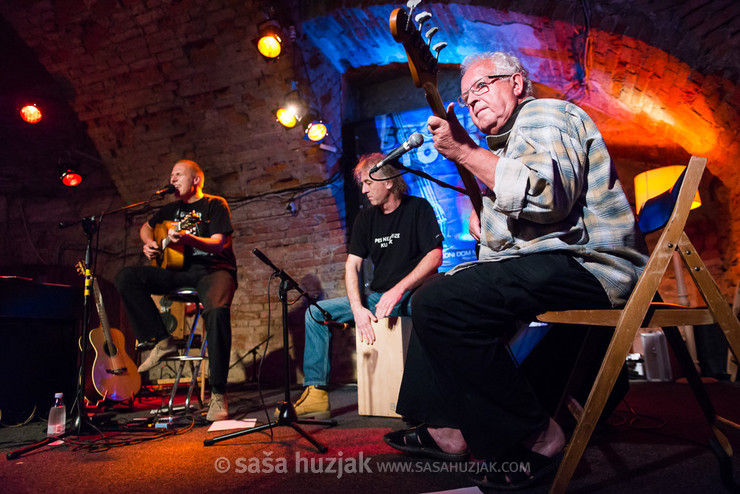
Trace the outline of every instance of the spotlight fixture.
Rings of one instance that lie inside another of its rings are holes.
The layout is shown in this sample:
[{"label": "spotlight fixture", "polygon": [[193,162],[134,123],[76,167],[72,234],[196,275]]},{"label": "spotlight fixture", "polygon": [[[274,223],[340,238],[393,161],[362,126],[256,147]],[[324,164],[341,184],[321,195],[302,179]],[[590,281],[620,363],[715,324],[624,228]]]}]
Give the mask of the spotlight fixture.
[{"label": "spotlight fixture", "polygon": [[328,130],[328,126],[321,121],[316,110],[311,109],[303,120],[304,134],[304,139],[314,142],[319,143],[326,137]]},{"label": "spotlight fixture", "polygon": [[279,108],[275,110],[275,114],[278,121],[286,128],[292,128],[296,126],[296,124],[302,120],[306,112],[306,104],[302,99],[296,87],[296,83],[292,81],[293,89],[287,94],[283,103]]},{"label": "spotlight fixture", "polygon": [[41,121],[43,117],[41,110],[35,103],[24,105],[20,110],[20,115],[22,119],[26,122],[31,124],[35,124]]},{"label": "spotlight fixture", "polygon": [[59,160],[57,167],[58,178],[60,183],[68,187],[75,187],[81,184],[83,179],[81,174],[79,173],[77,164],[68,156],[61,156]]},{"label": "spotlight fixture", "polygon": [[277,120],[280,124],[287,128],[292,128],[297,124],[297,120],[295,114],[287,108],[279,108],[275,111]]},{"label": "spotlight fixture", "polygon": [[320,142],[326,137],[328,130],[327,126],[319,120],[314,120],[308,124],[305,133],[305,138],[311,141],[316,142]]},{"label": "spotlight fixture", "polygon": [[262,56],[270,60],[274,60],[281,54],[284,37],[280,24],[276,20],[270,19],[263,22],[258,25],[258,36],[253,41],[259,52]]}]

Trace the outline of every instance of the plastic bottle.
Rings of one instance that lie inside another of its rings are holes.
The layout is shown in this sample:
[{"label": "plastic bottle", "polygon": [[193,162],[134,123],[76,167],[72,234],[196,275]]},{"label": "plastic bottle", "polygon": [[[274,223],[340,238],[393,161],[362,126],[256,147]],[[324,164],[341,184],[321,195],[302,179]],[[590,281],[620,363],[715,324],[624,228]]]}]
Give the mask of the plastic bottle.
[{"label": "plastic bottle", "polygon": [[47,436],[50,437],[55,437],[65,433],[66,417],[66,408],[63,399],[63,393],[56,393],[54,404],[50,410],[48,419]]}]

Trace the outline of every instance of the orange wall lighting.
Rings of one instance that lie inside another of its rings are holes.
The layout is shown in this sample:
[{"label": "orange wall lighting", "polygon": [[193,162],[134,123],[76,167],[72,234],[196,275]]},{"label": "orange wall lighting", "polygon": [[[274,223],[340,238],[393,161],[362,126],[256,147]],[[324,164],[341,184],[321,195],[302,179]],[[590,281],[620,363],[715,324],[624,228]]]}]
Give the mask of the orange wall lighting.
[{"label": "orange wall lighting", "polygon": [[23,120],[28,123],[33,124],[37,123],[42,120],[43,116],[41,110],[34,104],[29,104],[24,106],[20,110],[20,115]]},{"label": "orange wall lighting", "polygon": [[258,38],[254,42],[260,54],[268,59],[275,59],[282,53],[282,33],[279,24],[273,20],[269,20],[262,23],[258,26]]}]

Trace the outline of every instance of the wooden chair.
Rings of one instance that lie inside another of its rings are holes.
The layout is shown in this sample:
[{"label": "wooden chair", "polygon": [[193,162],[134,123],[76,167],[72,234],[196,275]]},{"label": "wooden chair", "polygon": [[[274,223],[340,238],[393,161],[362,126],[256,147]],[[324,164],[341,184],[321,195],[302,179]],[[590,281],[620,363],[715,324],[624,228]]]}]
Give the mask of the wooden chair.
[{"label": "wooden chair", "polygon": [[[646,266],[624,308],[611,310],[580,310],[548,312],[537,317],[541,322],[575,324],[616,328],[583,410],[575,413],[577,425],[564,452],[564,456],[550,489],[550,493],[564,493],[590,438],[639,328],[662,327],[702,410],[714,433],[709,443],[719,459],[723,481],[732,484],[731,445],[719,428],[740,426],[716,415],[678,329],[682,325],[719,324],[736,359],[740,352],[740,323],[684,231],[693,198],[697,190],[706,165],[706,158],[691,157],[687,168],[671,190],[647,202],[643,208],[639,224],[644,232],[664,228]],[[658,286],[671,262],[674,251],[679,253],[707,306],[703,308],[689,308],[672,304],[659,303]]]}]

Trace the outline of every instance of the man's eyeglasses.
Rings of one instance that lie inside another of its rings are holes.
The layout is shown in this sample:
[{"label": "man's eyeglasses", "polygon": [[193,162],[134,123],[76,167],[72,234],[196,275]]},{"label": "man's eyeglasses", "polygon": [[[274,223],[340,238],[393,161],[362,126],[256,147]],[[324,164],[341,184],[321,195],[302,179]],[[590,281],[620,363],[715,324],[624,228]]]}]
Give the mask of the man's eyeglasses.
[{"label": "man's eyeglasses", "polygon": [[514,74],[505,74],[501,75],[488,75],[481,78],[472,84],[468,90],[464,92],[458,97],[457,102],[461,107],[468,107],[468,97],[471,92],[475,95],[479,96],[486,93],[491,85],[500,79],[511,77]]}]

